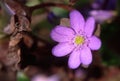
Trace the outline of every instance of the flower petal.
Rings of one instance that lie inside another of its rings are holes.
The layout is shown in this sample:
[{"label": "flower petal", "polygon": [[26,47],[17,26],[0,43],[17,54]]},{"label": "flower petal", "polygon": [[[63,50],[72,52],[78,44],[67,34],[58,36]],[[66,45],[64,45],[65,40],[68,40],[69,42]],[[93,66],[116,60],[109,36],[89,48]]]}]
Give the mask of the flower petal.
[{"label": "flower petal", "polygon": [[70,53],[70,51],[71,53],[74,48],[74,45],[73,44],[65,43],[67,42],[63,43],[60,43],[57,45],[52,49],[52,53],[54,56],[61,57],[66,55]]},{"label": "flower petal", "polygon": [[[63,42],[70,41],[73,37],[75,33],[71,28],[66,27],[58,25],[58,26],[55,27],[51,32],[51,38],[56,41],[59,42]],[[63,33],[63,31],[64,31],[64,32]]]},{"label": "flower petal", "polygon": [[81,29],[83,32],[85,22],[83,17],[81,13],[79,11],[75,10],[74,10],[70,12],[70,22],[71,26],[76,32],[77,34]]},{"label": "flower petal", "polygon": [[89,49],[86,45],[82,50],[81,48],[81,55],[80,53],[81,57],[80,55],[81,62],[85,65],[89,65],[92,61],[92,54],[90,48]]},{"label": "flower petal", "polygon": [[91,42],[87,45],[92,49],[90,50],[97,50],[101,47],[101,43],[100,39],[95,36],[93,36],[89,39],[90,41]]},{"label": "flower petal", "polygon": [[70,55],[68,62],[69,67],[73,69],[77,68],[78,66],[79,68],[80,63],[81,65],[80,56],[80,50],[74,50]]},{"label": "flower petal", "polygon": [[86,22],[85,27],[85,32],[88,37],[90,37],[93,33],[95,26],[95,21],[93,17],[89,17]]},{"label": "flower petal", "polygon": [[56,26],[54,30],[58,33],[62,35],[73,36],[75,33],[71,28],[63,26],[57,25],[59,26]]}]

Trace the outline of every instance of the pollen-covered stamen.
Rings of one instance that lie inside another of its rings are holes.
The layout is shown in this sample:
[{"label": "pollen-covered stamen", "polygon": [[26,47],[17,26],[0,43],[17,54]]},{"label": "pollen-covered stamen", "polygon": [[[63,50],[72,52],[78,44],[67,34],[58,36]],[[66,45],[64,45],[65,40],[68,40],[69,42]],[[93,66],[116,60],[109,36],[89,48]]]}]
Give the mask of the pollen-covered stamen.
[{"label": "pollen-covered stamen", "polygon": [[82,45],[85,41],[85,38],[82,36],[76,36],[74,42],[74,43],[78,45]]}]

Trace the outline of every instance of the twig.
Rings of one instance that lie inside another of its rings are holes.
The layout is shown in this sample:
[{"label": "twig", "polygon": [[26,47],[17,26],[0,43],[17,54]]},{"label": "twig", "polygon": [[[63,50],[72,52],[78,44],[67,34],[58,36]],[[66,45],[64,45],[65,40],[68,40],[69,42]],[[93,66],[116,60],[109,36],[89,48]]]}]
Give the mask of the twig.
[{"label": "twig", "polygon": [[46,7],[52,7],[53,6],[62,8],[67,10],[70,11],[74,9],[71,5],[62,4],[58,3],[44,3],[30,7],[30,10],[33,11],[37,9],[43,8]]}]

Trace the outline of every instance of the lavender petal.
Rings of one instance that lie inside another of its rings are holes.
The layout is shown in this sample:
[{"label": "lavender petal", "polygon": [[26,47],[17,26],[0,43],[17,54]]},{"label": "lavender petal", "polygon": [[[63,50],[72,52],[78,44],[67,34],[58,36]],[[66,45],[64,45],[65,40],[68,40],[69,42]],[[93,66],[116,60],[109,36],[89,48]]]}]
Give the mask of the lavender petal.
[{"label": "lavender petal", "polygon": [[74,34],[73,36],[73,30],[69,28],[61,27],[56,27],[56,28],[52,30],[50,35],[53,40],[57,42],[65,42],[69,41],[73,38]]},{"label": "lavender petal", "polygon": [[89,65],[92,61],[92,54],[90,48],[89,49],[86,45],[82,50],[81,48],[81,54],[80,58],[83,65]]},{"label": "lavender petal", "polygon": [[70,51],[71,53],[74,48],[73,44],[71,44],[64,42],[66,43],[60,43],[53,48],[52,50],[52,54],[57,57],[61,57],[66,55],[70,53]]},{"label": "lavender petal", "polygon": [[80,30],[83,31],[85,22],[83,17],[81,13],[76,10],[72,10],[74,11],[71,11],[70,16],[70,22],[71,26],[76,32],[77,34]]},{"label": "lavender petal", "polygon": [[62,35],[73,36],[75,33],[71,28],[59,25],[57,26],[56,26],[54,30],[58,33]]},{"label": "lavender petal", "polygon": [[69,67],[73,69],[77,68],[81,63],[80,58],[80,50],[74,50],[70,55],[68,62]]},{"label": "lavender petal", "polygon": [[97,50],[101,47],[101,43],[100,39],[95,36],[93,36],[89,39],[90,41],[90,42],[88,46],[92,49],[90,50]]},{"label": "lavender petal", "polygon": [[86,22],[85,27],[85,32],[88,37],[90,37],[93,33],[95,26],[95,21],[93,17],[89,17]]}]

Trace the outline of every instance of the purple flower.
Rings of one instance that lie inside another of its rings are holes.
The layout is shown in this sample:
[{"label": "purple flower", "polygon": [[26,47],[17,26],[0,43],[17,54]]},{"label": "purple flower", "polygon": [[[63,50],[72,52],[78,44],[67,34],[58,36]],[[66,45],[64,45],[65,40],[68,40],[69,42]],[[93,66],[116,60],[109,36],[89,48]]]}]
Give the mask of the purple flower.
[{"label": "purple flower", "polygon": [[85,21],[83,17],[77,10],[74,10],[70,12],[70,26],[72,27],[66,27],[59,25],[54,28],[51,32],[51,38],[56,41],[60,43],[59,44],[55,46],[52,50],[53,55],[58,56],[56,57],[61,57],[66,55],[69,54],[70,54],[68,62],[69,67],[73,69],[77,68],[82,63],[84,65],[89,65],[92,61],[92,55],[91,50],[97,50],[99,49],[101,45],[101,41],[95,36],[93,36],[94,26],[95,28],[94,24],[95,26],[95,21],[93,17],[88,18],[86,22]]},{"label": "purple flower", "polygon": [[56,74],[51,76],[41,75],[40,74],[35,76],[30,80],[33,81],[60,81],[59,78],[61,78],[57,75]]},{"label": "purple flower", "polygon": [[93,10],[89,12],[91,13],[90,14],[93,18],[94,16],[94,18],[97,22],[101,24],[102,23],[105,21],[106,21],[112,18],[116,15],[116,13],[112,11],[98,10]]}]

